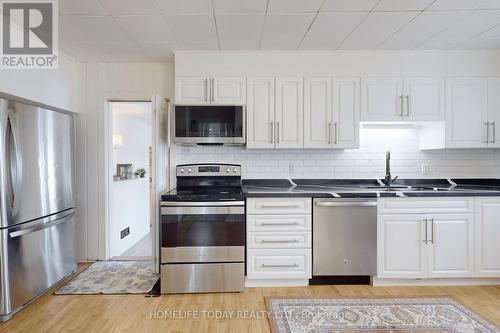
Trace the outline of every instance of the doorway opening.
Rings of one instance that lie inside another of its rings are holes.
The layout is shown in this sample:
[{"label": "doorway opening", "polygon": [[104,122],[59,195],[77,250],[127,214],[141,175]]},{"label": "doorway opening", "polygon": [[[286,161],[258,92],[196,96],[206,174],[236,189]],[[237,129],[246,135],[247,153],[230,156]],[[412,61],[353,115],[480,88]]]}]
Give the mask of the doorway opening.
[{"label": "doorway opening", "polygon": [[110,117],[109,163],[109,221],[108,226],[109,248],[109,257],[113,260],[149,260],[153,258],[152,212],[151,207],[152,189],[153,154],[152,150],[153,140],[153,106],[151,101],[110,101],[109,105]]}]

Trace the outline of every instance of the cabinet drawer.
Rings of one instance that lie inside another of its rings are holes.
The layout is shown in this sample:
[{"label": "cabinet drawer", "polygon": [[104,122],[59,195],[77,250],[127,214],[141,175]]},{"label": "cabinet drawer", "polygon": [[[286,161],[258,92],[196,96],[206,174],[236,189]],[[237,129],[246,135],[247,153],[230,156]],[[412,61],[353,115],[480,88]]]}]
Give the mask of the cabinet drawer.
[{"label": "cabinet drawer", "polygon": [[247,232],[247,248],[311,248],[311,231],[303,231],[301,232]]},{"label": "cabinet drawer", "polygon": [[289,215],[285,216],[279,215],[247,215],[247,231],[292,231],[311,230],[311,215]]},{"label": "cabinet drawer", "polygon": [[247,201],[247,213],[250,214],[311,214],[311,198],[248,198]]},{"label": "cabinet drawer", "polygon": [[290,278],[294,279],[307,278],[311,278],[311,263],[312,253],[311,249],[275,249],[269,250],[259,249],[247,250],[247,274],[248,278],[261,279],[283,279]]},{"label": "cabinet drawer", "polygon": [[404,214],[413,213],[417,214],[428,213],[468,213],[473,212],[473,199],[471,198],[459,197],[461,198],[387,198],[378,200],[378,213],[391,214],[391,213],[400,214]]}]

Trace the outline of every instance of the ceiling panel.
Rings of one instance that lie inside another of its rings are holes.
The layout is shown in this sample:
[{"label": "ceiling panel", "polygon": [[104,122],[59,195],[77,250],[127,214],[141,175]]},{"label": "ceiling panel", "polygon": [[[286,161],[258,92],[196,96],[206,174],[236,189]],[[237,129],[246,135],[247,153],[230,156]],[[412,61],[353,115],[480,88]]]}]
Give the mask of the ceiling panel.
[{"label": "ceiling panel", "polygon": [[161,15],[157,15],[153,16],[117,16],[116,21],[136,43],[149,43],[153,42],[168,43],[173,43],[174,39],[168,25],[165,17]]},{"label": "ceiling panel", "polygon": [[374,9],[376,11],[406,11],[419,10],[423,10],[435,0],[403,0],[405,1],[399,0],[381,0]]},{"label": "ceiling panel", "polygon": [[458,21],[470,13],[463,11],[434,11],[430,12],[424,12],[417,17],[383,43],[379,48],[382,49],[391,49],[395,50],[406,49],[414,49],[425,41]]},{"label": "ceiling panel", "polygon": [[500,10],[493,11],[476,11],[460,20],[456,23],[419,46],[420,49],[452,49],[462,43],[487,30],[490,29],[500,23]]},{"label": "ceiling panel", "polygon": [[399,29],[419,14],[412,12],[371,12],[366,18],[356,29],[339,47],[339,49],[365,49],[369,50],[374,49]]},{"label": "ceiling panel", "polygon": [[174,61],[174,55],[173,50],[175,49],[175,45],[167,43],[139,43],[138,45],[142,52],[147,55],[150,60],[155,61]]},{"label": "ceiling panel", "polygon": [[486,3],[489,0],[436,0],[432,5],[428,7],[428,10],[468,10],[475,9]]},{"label": "ceiling panel", "polygon": [[135,43],[130,42],[126,43],[111,43],[107,42],[91,43],[70,43],[61,43],[61,48],[65,54],[67,54],[81,61],[86,62],[113,61],[141,61],[145,60],[146,56]]},{"label": "ceiling panel", "polygon": [[264,22],[264,14],[252,15],[224,15],[216,15],[217,26],[221,48],[222,50],[232,49],[255,50],[259,48],[259,44]]},{"label": "ceiling panel", "polygon": [[500,24],[490,29],[459,45],[458,48],[463,49],[485,49],[500,48]]},{"label": "ceiling panel", "polygon": [[188,14],[212,14],[212,5],[211,0],[156,0],[163,12],[167,15]]},{"label": "ceiling panel", "polygon": [[98,0],[88,0],[84,1],[80,0],[59,0],[59,15],[79,15],[100,16],[104,16],[109,14],[99,2]]},{"label": "ceiling panel", "polygon": [[209,49],[218,50],[218,43],[214,19],[212,14],[207,15],[175,15],[167,17],[167,20],[180,49],[196,49],[198,48],[204,50]]},{"label": "ceiling panel", "polygon": [[61,16],[59,19],[59,33],[61,41],[82,42],[131,42],[130,38],[111,16]]},{"label": "ceiling panel", "polygon": [[326,0],[324,4],[321,9],[321,12],[334,12],[355,11],[369,11],[377,4],[379,0]]},{"label": "ceiling panel", "polygon": [[490,0],[485,3],[485,4],[480,7],[482,9],[500,9],[500,0]]},{"label": "ceiling panel", "polygon": [[264,13],[266,12],[267,0],[213,0],[214,9],[216,14],[237,13],[243,14]]},{"label": "ceiling panel", "polygon": [[112,15],[154,15],[159,13],[160,9],[158,5],[155,0],[141,0],[139,1],[135,0],[99,0],[106,10]]},{"label": "ceiling panel", "polygon": [[323,0],[269,0],[268,13],[288,13],[292,12],[299,13],[315,13],[319,10]]},{"label": "ceiling panel", "polygon": [[318,14],[301,45],[300,49],[325,49],[332,50],[338,47],[341,42],[356,28],[367,15],[367,13],[361,12],[354,12],[352,13],[322,13]]},{"label": "ceiling panel", "polygon": [[272,49],[276,50],[283,49],[297,49],[308,28],[316,15],[314,14],[280,14],[278,15],[268,15],[265,20],[264,29],[261,45],[261,49]]}]

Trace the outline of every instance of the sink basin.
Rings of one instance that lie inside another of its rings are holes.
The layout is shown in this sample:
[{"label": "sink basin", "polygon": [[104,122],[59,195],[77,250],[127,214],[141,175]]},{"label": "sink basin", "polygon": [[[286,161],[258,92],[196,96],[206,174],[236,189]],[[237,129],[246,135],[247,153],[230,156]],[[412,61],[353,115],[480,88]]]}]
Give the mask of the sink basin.
[{"label": "sink basin", "polygon": [[392,186],[388,187],[380,186],[368,186],[363,188],[372,189],[378,189],[382,191],[391,191],[412,192],[421,192],[440,191],[447,191],[447,189],[422,186],[410,187],[412,186]]}]

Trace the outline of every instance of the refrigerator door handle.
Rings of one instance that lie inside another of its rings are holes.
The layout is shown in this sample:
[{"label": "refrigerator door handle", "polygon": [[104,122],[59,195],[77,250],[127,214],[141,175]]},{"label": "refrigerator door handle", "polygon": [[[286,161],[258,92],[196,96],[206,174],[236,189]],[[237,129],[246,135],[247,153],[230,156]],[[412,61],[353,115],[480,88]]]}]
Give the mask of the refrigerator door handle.
[{"label": "refrigerator door handle", "polygon": [[74,210],[70,210],[72,211],[67,212],[61,216],[56,215],[54,220],[44,223],[40,223],[30,227],[14,231],[9,233],[10,238],[16,238],[33,232],[49,228],[62,223],[66,221],[70,218],[74,216],[75,214]]},{"label": "refrigerator door handle", "polygon": [[[22,163],[21,156],[19,152],[19,140],[18,135],[16,131],[15,124],[15,120],[9,113],[7,116],[7,131],[6,135],[7,137],[5,150],[7,158],[7,191],[9,196],[11,209],[14,210],[16,206],[16,200],[22,175]],[[14,212],[11,213],[14,215]]]}]

